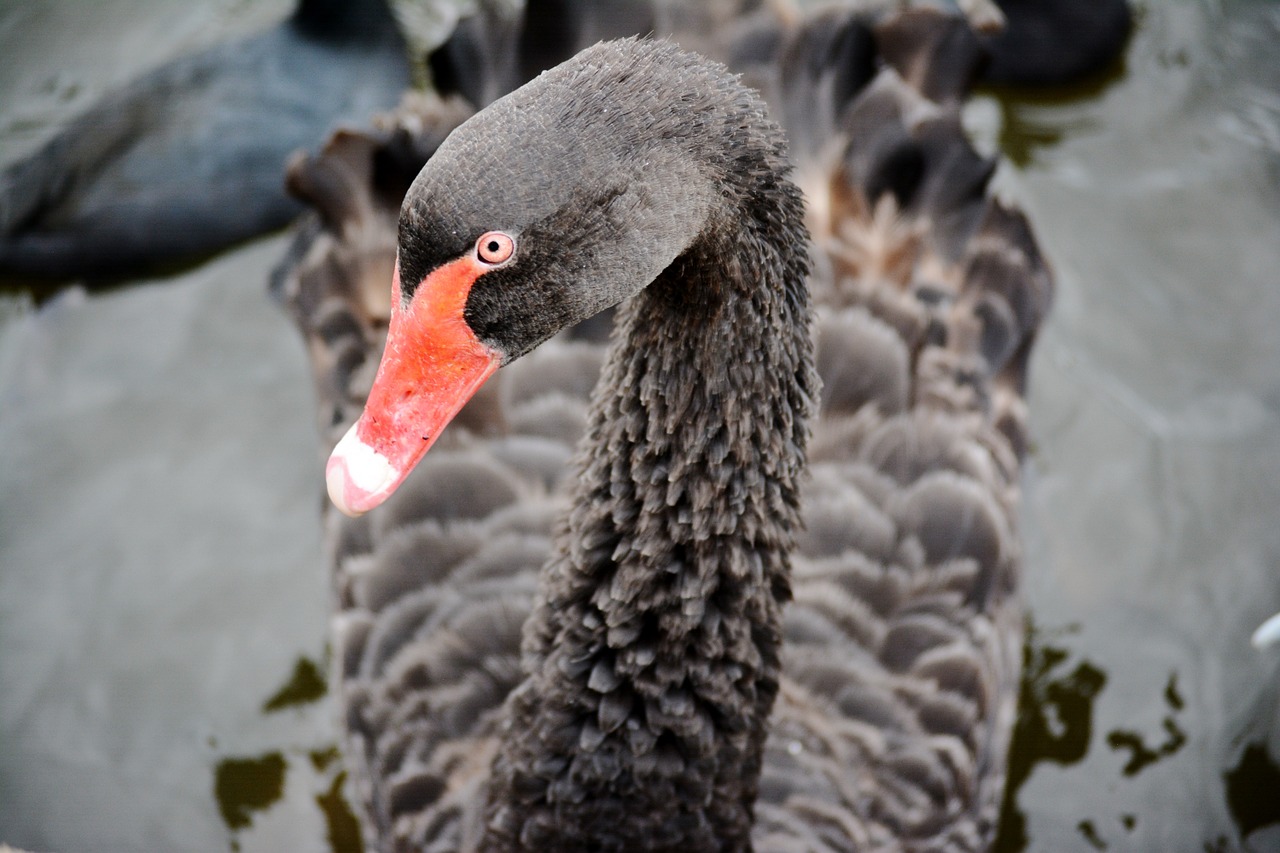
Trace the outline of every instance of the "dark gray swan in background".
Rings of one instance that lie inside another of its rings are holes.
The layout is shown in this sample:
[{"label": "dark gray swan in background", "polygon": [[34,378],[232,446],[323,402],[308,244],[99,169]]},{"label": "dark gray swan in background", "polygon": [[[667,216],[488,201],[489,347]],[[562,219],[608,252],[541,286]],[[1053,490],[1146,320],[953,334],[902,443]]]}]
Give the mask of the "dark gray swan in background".
[{"label": "dark gray swan in background", "polygon": [[100,277],[136,274],[165,263],[193,260],[290,222],[303,208],[285,193],[280,178],[287,157],[298,148],[314,149],[339,122],[366,123],[374,112],[394,107],[411,78],[406,48],[385,0],[301,0],[291,16],[274,28],[167,63],[104,97],[34,153],[0,171],[0,272],[45,278]]},{"label": "dark gray swan in background", "polygon": [[[371,850],[982,850],[994,835],[1021,662],[1022,620],[1017,514],[1027,358],[1052,285],[1025,218],[985,192],[993,166],[970,148],[957,120],[962,83],[924,95],[942,66],[967,81],[981,55],[944,14],[922,11],[877,21],[830,14],[782,34],[775,73],[755,73],[797,139],[795,189],[781,135],[756,96],[715,64],[658,41],[599,44],[478,114],[440,142],[468,109],[457,102],[421,101],[373,131],[339,133],[321,156],[294,161],[289,182],[318,209],[274,280],[307,340],[328,447],[348,432],[329,467],[332,491],[349,510],[386,504],[356,519],[325,512],[334,583],[335,670],[349,762]],[[621,299],[610,344],[589,316]],[[425,157],[433,155],[410,189],[395,231],[399,195]]]},{"label": "dark gray swan in background", "polygon": [[[650,32],[677,33],[704,54],[717,56],[735,64],[767,58],[777,47],[778,26],[796,17],[786,0],[527,0],[518,5],[502,0],[478,0],[475,12],[462,20],[448,40],[428,56],[433,85],[440,94],[459,94],[478,108],[533,78],[536,74],[597,40]],[[1114,69],[1132,31],[1132,11],[1124,0],[937,0],[936,4],[969,8],[970,38],[980,46],[983,59],[972,70],[979,82],[1031,88],[1080,84]],[[894,14],[910,4],[899,0],[861,0],[855,4],[867,18]]]},{"label": "dark gray swan in background", "polygon": [[[107,95],[37,151],[0,171],[0,273],[50,279],[119,277],[147,272],[161,265],[194,260],[288,223],[301,209],[280,189],[279,168],[291,151],[312,148],[339,122],[363,123],[373,111],[390,107],[411,78],[405,46],[385,0],[301,0],[292,16],[267,32],[180,58]],[[680,30],[690,20],[735,25],[740,6],[754,7],[754,18],[767,18],[781,4],[672,0],[528,0],[522,9],[502,0],[479,0],[481,8],[430,59],[437,87],[483,105],[579,48],[604,37]],[[1113,65],[1128,36],[1132,18],[1125,0],[969,0],[1005,26],[978,34],[988,60],[978,72],[985,81],[1016,85],[1072,83]],[[738,45],[756,52],[773,47],[766,36],[764,43],[743,38]]]}]

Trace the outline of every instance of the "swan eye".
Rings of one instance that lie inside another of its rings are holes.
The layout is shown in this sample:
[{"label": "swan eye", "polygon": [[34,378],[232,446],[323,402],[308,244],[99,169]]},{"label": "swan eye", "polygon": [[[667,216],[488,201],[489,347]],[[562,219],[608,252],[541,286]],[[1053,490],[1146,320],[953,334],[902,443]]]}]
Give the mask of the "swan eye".
[{"label": "swan eye", "polygon": [[503,264],[512,257],[515,247],[515,240],[509,235],[499,231],[493,231],[483,234],[476,243],[476,256],[482,263],[492,266]]}]

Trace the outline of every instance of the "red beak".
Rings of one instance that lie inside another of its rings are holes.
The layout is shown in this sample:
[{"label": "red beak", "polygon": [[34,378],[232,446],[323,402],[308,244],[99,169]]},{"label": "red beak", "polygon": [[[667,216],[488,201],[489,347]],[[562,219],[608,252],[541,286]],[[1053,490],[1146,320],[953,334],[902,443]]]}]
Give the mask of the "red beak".
[{"label": "red beak", "polygon": [[463,310],[472,285],[486,269],[468,255],[441,266],[421,282],[407,307],[402,305],[398,261],[392,291],[392,310],[385,351],[363,414],[336,446],[326,466],[326,481],[331,500],[344,513],[355,517],[381,504],[396,490],[440,435],[441,431],[500,365],[503,354],[479,341],[464,319]]}]

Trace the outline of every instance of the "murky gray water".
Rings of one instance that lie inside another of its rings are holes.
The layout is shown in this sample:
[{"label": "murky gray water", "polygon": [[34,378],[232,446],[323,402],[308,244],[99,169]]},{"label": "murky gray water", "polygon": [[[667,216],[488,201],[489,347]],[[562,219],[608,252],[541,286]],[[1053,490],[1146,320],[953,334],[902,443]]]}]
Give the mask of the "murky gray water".
[{"label": "murky gray water", "polygon": [[[1122,76],[1104,88],[1056,102],[985,98],[970,111],[974,127],[1018,156],[997,178],[1004,193],[1026,207],[1059,277],[1059,298],[1033,368],[1036,451],[1027,482],[1028,592],[1036,631],[1003,850],[1280,851],[1280,649],[1260,655],[1247,644],[1251,630],[1280,606],[1280,241],[1280,3],[1147,3]],[[98,297],[67,296],[37,311],[12,298],[0,305],[0,841],[51,851],[335,850],[348,835],[329,709],[314,674],[324,668],[326,592],[318,543],[319,462],[302,351],[283,315],[265,297],[265,276],[284,246],[278,237],[241,248],[183,275]],[[0,162],[16,157],[108,87],[161,60],[280,17],[287,0],[83,3],[76,0],[0,0]]]},{"label": "murky gray water", "polygon": [[1084,661],[1106,675],[1095,700],[1088,753],[1075,764],[1040,763],[1018,793],[1034,850],[1280,850],[1280,703],[1280,648],[1260,656],[1247,643],[1258,622],[1280,607],[1280,340],[1273,321],[1280,309],[1280,4],[1147,4],[1122,80],[1089,100],[1054,106],[1018,105],[1013,116],[1024,138],[1060,139],[1031,153],[1025,168],[1003,174],[1008,192],[1025,206],[1059,275],[1059,297],[1033,372],[1032,409],[1038,448],[1028,484],[1029,592],[1033,617],[1045,641],[1070,653],[1058,673],[1067,677]]}]

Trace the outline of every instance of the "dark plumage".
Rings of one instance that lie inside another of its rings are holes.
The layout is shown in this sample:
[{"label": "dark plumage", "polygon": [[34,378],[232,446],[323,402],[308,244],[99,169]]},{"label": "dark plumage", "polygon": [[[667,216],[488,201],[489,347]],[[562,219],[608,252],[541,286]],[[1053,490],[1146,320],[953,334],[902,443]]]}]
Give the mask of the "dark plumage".
[{"label": "dark plumage", "polygon": [[[353,769],[376,849],[823,850],[984,849],[993,837],[1022,647],[1016,483],[1025,435],[1025,358],[1050,298],[1050,278],[1023,218],[985,195],[990,166],[965,143],[954,108],[929,101],[890,67],[847,85],[845,103],[790,120],[812,122],[797,173],[808,202],[802,212],[779,137],[757,99],[717,67],[660,43],[622,42],[595,47],[479,115],[442,145],[403,204],[398,309],[487,229],[508,229],[523,253],[477,278],[462,316],[508,364],[476,396],[384,508],[352,520],[330,513],[340,690]],[[278,282],[309,342],[330,445],[344,431],[370,384],[383,323],[350,285],[390,265],[382,207],[359,185],[348,217],[307,238]],[[297,162],[295,176],[334,167],[360,174],[383,142],[361,150],[348,135],[318,160]],[[602,349],[594,328],[570,324],[645,287],[619,308],[612,344],[588,403]],[[783,65],[765,96],[823,84],[827,67]],[[782,35],[778,56],[802,57],[790,46],[820,37],[804,27]],[[812,326],[802,214],[813,237]],[[563,465],[577,436],[584,435],[575,465]]]},{"label": "dark plumage", "polygon": [[[862,28],[876,31],[879,56],[915,83],[926,96],[941,101],[949,92],[964,95],[975,80],[1016,87],[1045,88],[1080,84],[1116,68],[1133,26],[1133,15],[1127,0],[970,0],[942,2],[853,2],[827,2],[821,14],[835,30],[811,32],[801,64],[822,65],[833,78],[855,77],[862,73],[856,41],[838,23],[857,10]],[[682,42],[747,73],[775,60],[783,44],[777,34],[799,15],[788,0],[705,0],[696,4],[672,0],[648,0],[655,10],[656,32],[677,35]],[[924,22],[946,9],[947,27]],[[831,61],[833,52],[842,52],[854,63],[842,66]],[[912,56],[929,59],[925,64],[911,67]],[[927,71],[930,80],[912,79]],[[790,108],[787,102],[777,102],[775,108]]]},{"label": "dark plumage", "polygon": [[302,0],[291,17],[274,28],[239,41],[222,44],[166,64],[106,96],[30,156],[0,171],[0,271],[44,278],[121,276],[175,261],[190,260],[288,223],[303,209],[285,193],[280,176],[288,155],[298,148],[314,148],[338,122],[365,122],[373,112],[393,107],[410,80],[405,47],[385,0]]},{"label": "dark plumage", "polygon": [[1077,83],[1115,66],[1127,43],[1133,24],[1132,11],[1124,0],[998,0],[1006,23],[999,32],[984,35],[983,42],[992,57],[983,75],[988,82],[1019,86],[1051,86]]},{"label": "dark plumage", "polygon": [[[541,600],[525,630],[527,679],[508,706],[510,721],[490,783],[487,819],[493,843],[537,849],[623,849],[641,837],[655,849],[706,849],[747,845],[768,711],[776,694],[781,604],[789,597],[788,576],[810,402],[816,393],[808,326],[806,237],[799,194],[783,177],[788,170],[780,134],[763,119],[763,104],[713,68],[664,44],[625,43],[587,51],[504,101],[464,138],[484,147],[458,156],[469,168],[459,173],[443,148],[423,175],[471,173],[492,154],[509,157],[542,208],[522,217],[521,240],[548,247],[530,271],[517,262],[477,293],[480,312],[522,298],[536,278],[564,283],[565,325],[648,285],[617,317],[617,344],[606,361],[587,430],[593,438],[580,465],[567,528],[556,538],[556,558],[545,570]],[[509,116],[536,110],[570,149],[551,160],[539,144],[527,163],[497,135]],[[501,326],[504,351],[520,353],[551,330],[526,330],[521,318]],[[433,189],[416,182],[402,220],[412,229]],[[533,172],[563,161],[575,163],[575,182]]]},{"label": "dark plumage", "polygon": [[528,0],[515,6],[502,0],[479,0],[474,12],[461,20],[452,35],[427,57],[434,88],[444,96],[459,95],[479,109],[599,40],[652,33],[655,21],[654,0]]}]

